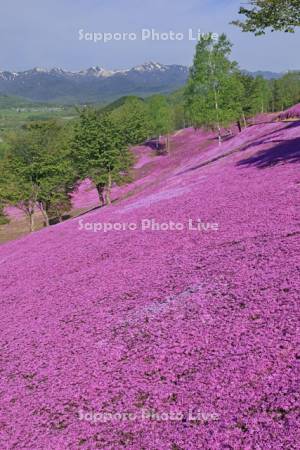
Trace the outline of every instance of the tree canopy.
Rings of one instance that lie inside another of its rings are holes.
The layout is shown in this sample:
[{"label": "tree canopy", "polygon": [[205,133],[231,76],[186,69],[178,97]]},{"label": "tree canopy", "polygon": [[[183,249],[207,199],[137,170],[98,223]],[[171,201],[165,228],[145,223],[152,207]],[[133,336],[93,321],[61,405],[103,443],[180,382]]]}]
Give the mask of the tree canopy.
[{"label": "tree canopy", "polygon": [[151,128],[150,119],[147,106],[144,100],[133,97],[129,97],[125,100],[124,104],[112,111],[111,115],[118,128],[121,135],[126,145],[135,145],[143,142],[151,135]]},{"label": "tree canopy", "polygon": [[249,7],[240,6],[239,14],[244,15],[246,19],[243,21],[237,20],[232,22],[233,24],[238,26],[245,32],[252,32],[258,35],[266,34],[265,33],[267,29],[274,31],[294,32],[296,27],[300,26],[300,0],[250,0]]},{"label": "tree canopy", "polygon": [[118,127],[111,114],[107,113],[101,114],[96,110],[92,108],[86,108],[81,111],[79,120],[76,126],[72,144],[72,158],[78,174],[79,179],[89,178],[95,185],[98,191],[100,203],[103,203],[103,191],[105,188],[106,198],[106,202],[110,204],[110,191],[113,183],[121,183],[126,177],[133,162],[133,156],[128,149],[124,139],[124,134]]},{"label": "tree canopy", "polygon": [[213,39],[211,34],[201,38],[197,45],[193,65],[191,69],[190,76],[185,93],[185,103],[188,116],[194,126],[199,127],[203,126],[209,128],[218,130],[220,140],[221,138],[221,127],[226,126],[240,117],[241,111],[241,99],[243,92],[243,87],[239,77],[239,72],[236,63],[229,60],[232,45],[223,33],[216,43]]},{"label": "tree canopy", "polygon": [[76,176],[69,155],[69,133],[67,129],[54,121],[30,123],[23,129],[8,136],[8,148],[5,158],[1,161],[3,176],[3,181],[0,196],[2,203],[13,205],[24,211],[30,220],[30,231],[34,229],[33,217],[36,208],[40,209],[48,226],[49,222],[49,211],[54,208],[59,209],[59,204],[64,204],[63,209],[68,210],[67,206],[69,195],[76,185]]}]

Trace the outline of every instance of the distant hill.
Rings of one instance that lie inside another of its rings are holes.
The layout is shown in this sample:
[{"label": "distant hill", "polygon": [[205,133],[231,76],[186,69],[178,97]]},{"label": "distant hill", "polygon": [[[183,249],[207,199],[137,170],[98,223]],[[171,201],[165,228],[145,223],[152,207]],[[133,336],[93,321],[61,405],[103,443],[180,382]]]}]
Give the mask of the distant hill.
[{"label": "distant hill", "polygon": [[18,108],[32,106],[35,104],[33,102],[27,99],[21,97],[11,96],[3,94],[0,93],[0,107],[1,109],[12,108]]},{"label": "distant hill", "polygon": [[135,96],[123,96],[102,108],[101,109],[102,112],[108,112],[108,113],[115,110],[116,109],[122,107],[128,100],[132,99],[136,99],[142,101],[143,101],[143,98]]}]

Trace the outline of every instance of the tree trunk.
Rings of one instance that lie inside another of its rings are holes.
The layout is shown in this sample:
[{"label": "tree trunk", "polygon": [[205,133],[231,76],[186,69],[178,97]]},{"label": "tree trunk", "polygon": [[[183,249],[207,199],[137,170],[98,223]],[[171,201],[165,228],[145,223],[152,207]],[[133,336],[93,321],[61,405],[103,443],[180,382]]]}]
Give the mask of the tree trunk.
[{"label": "tree trunk", "polygon": [[160,144],[160,135],[157,140],[156,138],[156,150],[159,150]]},{"label": "tree trunk", "polygon": [[108,184],[106,192],[106,201],[107,205],[110,205],[111,203],[111,193],[112,183],[112,179],[111,172],[109,172],[108,177]]},{"label": "tree trunk", "polygon": [[29,221],[29,228],[30,232],[33,232],[34,230],[34,212],[30,211],[28,211]]},{"label": "tree trunk", "polygon": [[243,124],[244,122],[244,127],[247,128],[247,123],[244,112],[242,114]]},{"label": "tree trunk", "polygon": [[104,206],[105,204],[105,198],[104,194],[105,186],[103,184],[99,183],[96,186],[97,191],[98,193],[100,206]]},{"label": "tree trunk", "polygon": [[49,203],[48,205],[46,201],[45,205],[43,202],[37,202],[37,206],[41,212],[44,220],[44,223],[45,227],[48,227],[50,224],[49,218],[47,210],[49,209]]},{"label": "tree trunk", "polygon": [[170,149],[170,138],[168,133],[166,140],[167,138],[166,143],[167,141],[167,153],[169,153]]},{"label": "tree trunk", "polygon": [[222,144],[222,140],[221,129],[219,125],[218,126],[218,142],[220,146]]},{"label": "tree trunk", "polygon": [[50,224],[49,217],[47,211],[47,205],[45,205],[45,208],[42,202],[41,204],[40,202],[39,207],[42,213],[44,220],[45,225],[47,228]]},{"label": "tree trunk", "polygon": [[218,96],[216,89],[214,88],[215,103],[215,107],[217,116],[217,123],[218,135],[218,139],[219,147],[222,143],[222,138],[220,125],[219,114]]},{"label": "tree trunk", "polygon": [[50,224],[49,217],[46,211],[45,210],[43,214],[44,216],[45,222],[45,226],[48,227],[49,227]]}]

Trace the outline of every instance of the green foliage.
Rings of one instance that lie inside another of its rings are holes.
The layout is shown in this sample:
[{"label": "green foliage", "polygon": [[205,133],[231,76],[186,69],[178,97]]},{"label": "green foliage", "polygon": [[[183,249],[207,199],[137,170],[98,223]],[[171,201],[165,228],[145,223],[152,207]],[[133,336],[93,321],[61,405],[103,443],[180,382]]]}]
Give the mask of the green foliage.
[{"label": "green foliage", "polygon": [[185,103],[187,114],[192,124],[196,127],[202,126],[214,129],[229,125],[232,121],[237,120],[241,113],[241,100],[243,93],[243,89],[236,63],[229,60],[232,45],[224,34],[220,36],[217,42],[214,41],[211,34],[202,37],[197,46],[193,65],[191,69],[190,76],[185,92]]},{"label": "green foliage", "polygon": [[62,192],[57,192],[53,195],[52,200],[48,208],[47,213],[49,217],[49,220],[57,219],[58,218],[60,222],[62,221],[63,217],[66,213],[72,209],[72,202],[70,196],[65,193],[67,192],[60,191]]},{"label": "green foliage", "polygon": [[13,145],[19,141],[18,137],[15,136],[14,142],[11,142],[12,148],[11,152],[7,155],[5,159],[1,161],[1,171],[3,176],[0,185],[0,200],[2,205],[13,205],[19,208],[27,215],[30,220],[30,231],[33,231],[33,215],[37,199],[37,195],[36,189],[32,180],[28,178],[27,166],[25,160],[19,155],[14,156],[14,149]]},{"label": "green foliage", "polygon": [[143,100],[133,97],[129,97],[121,106],[113,111],[111,115],[122,137],[124,144],[129,145],[135,145],[143,142],[151,135],[151,128],[150,119],[147,106]]},{"label": "green foliage", "polygon": [[3,101],[1,107],[1,94],[0,97],[0,135],[1,137],[9,130],[15,131],[25,125],[29,121],[35,121],[58,120],[62,122],[67,122],[75,118],[75,107],[65,107],[57,105],[50,105],[36,104],[28,102],[28,104],[22,104],[20,100],[15,100],[15,104],[10,100],[6,102]]},{"label": "green foliage", "polygon": [[244,94],[242,102],[243,110],[247,118],[262,112],[276,112],[284,110],[300,102],[300,72],[290,72],[278,79],[271,80],[267,80],[261,77],[255,77],[241,73],[240,78],[244,88]]},{"label": "green foliage", "polygon": [[[61,127],[56,124],[50,132],[49,141],[45,146],[46,151],[42,153],[39,162],[40,166],[37,172],[39,189],[37,198],[39,207],[44,214],[47,221],[48,219],[47,215],[53,218],[53,212],[57,211],[58,217],[61,217],[63,213],[69,211],[71,208],[70,195],[76,186],[77,178],[70,156],[70,145],[72,134],[72,128],[69,126]],[[39,130],[42,135],[47,135],[47,131],[43,127]]]},{"label": "green foliage", "polygon": [[72,144],[72,157],[80,179],[90,178],[99,189],[100,186],[106,188],[108,195],[107,200],[110,202],[109,192],[113,183],[121,184],[127,178],[129,170],[133,162],[133,156],[125,144],[124,138],[112,116],[107,113],[102,114],[91,108],[86,108],[81,111],[79,120],[75,127],[75,132]]},{"label": "green foliage", "polygon": [[3,94],[0,94],[0,109],[14,108],[18,108],[31,106],[35,104],[31,101],[27,99],[21,97],[11,96]]},{"label": "green foliage", "polygon": [[143,98],[137,96],[131,95],[132,96],[124,96],[101,108],[101,112],[108,113],[112,112],[117,109],[121,107],[127,103],[134,100],[137,101],[143,101]]},{"label": "green foliage", "polygon": [[[5,213],[6,199],[5,181],[2,176],[0,180],[0,226],[9,222],[8,218]],[[0,172],[3,173],[3,163],[0,159]]]},{"label": "green foliage", "polygon": [[300,102],[300,72],[289,72],[281,78],[277,80],[273,80],[270,84],[271,94],[272,97],[271,102],[272,102],[271,106],[273,111],[281,111],[291,106]]},{"label": "green foliage", "polygon": [[173,108],[169,105],[165,96],[160,95],[156,95],[148,98],[148,108],[150,120],[150,124],[152,132],[154,136],[158,137],[162,135],[167,135],[174,131],[175,127],[175,119],[174,112]]},{"label": "green foliage", "polygon": [[187,126],[187,120],[185,112],[184,99],[184,88],[182,88],[178,90],[167,96],[167,100],[170,106],[173,110],[174,118],[174,128],[177,130],[184,128]]},{"label": "green foliage", "polygon": [[5,156],[8,150],[8,146],[7,142],[3,141],[0,140],[0,161],[5,158]]},{"label": "green foliage", "polygon": [[253,77],[249,75],[241,73],[239,76],[241,82],[243,86],[242,107],[243,113],[247,118],[254,116],[259,113],[267,112],[269,107],[271,95],[270,85],[269,85],[268,81],[261,77]]},{"label": "green foliage", "polygon": [[0,225],[4,225],[8,223],[9,223],[9,219],[7,217],[4,212],[4,206],[2,205],[0,205]]},{"label": "green foliage", "polygon": [[5,182],[5,192],[2,200],[21,209],[32,219],[35,207],[40,208],[44,215],[47,225],[48,223],[48,211],[57,200],[57,198],[67,198],[75,186],[76,179],[69,155],[68,145],[70,129],[60,126],[56,121],[36,122],[28,125],[16,133],[11,133],[8,140],[9,148],[6,156],[2,162]]},{"label": "green foliage", "polygon": [[232,22],[233,24],[238,26],[245,32],[252,32],[258,35],[265,34],[265,30],[269,28],[274,31],[294,32],[295,28],[300,26],[300,0],[250,0],[249,5],[251,7],[240,7],[239,14],[245,15],[246,19],[244,22],[237,20]]}]

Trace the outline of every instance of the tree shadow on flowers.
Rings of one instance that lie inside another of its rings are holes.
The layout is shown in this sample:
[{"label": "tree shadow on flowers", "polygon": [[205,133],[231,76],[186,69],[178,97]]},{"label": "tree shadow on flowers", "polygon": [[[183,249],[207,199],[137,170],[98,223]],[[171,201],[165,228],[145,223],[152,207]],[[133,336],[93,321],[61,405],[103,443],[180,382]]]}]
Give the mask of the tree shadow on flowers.
[{"label": "tree shadow on flowers", "polygon": [[295,163],[300,163],[300,137],[293,139],[287,140],[271,141],[278,144],[271,148],[260,151],[254,155],[248,158],[242,160],[237,163],[238,166],[244,166],[249,167],[253,166],[262,169],[275,166],[280,164]]}]

